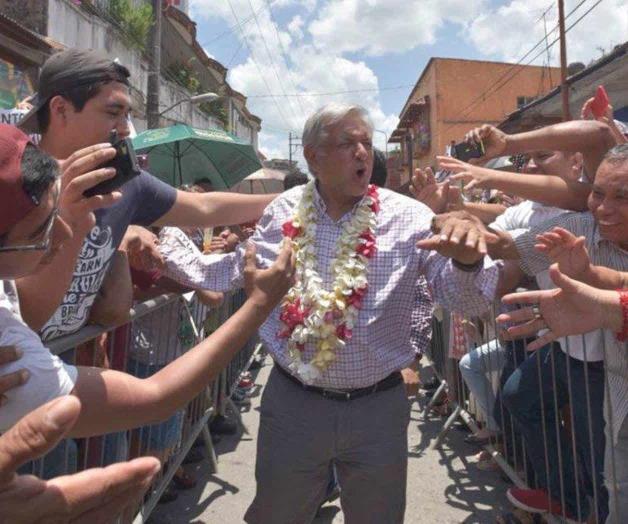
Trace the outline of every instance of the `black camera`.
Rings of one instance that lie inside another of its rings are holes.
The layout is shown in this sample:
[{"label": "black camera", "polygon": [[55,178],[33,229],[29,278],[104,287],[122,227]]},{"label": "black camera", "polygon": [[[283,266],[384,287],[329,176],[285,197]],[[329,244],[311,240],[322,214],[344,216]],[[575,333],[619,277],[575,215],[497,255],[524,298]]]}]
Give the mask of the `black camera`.
[{"label": "black camera", "polygon": [[111,130],[109,140],[116,152],[116,156],[111,160],[100,167],[112,167],[116,169],[115,176],[102,182],[87,190],[83,194],[87,197],[111,193],[142,172],[130,138],[119,139],[116,130]]},{"label": "black camera", "polygon": [[473,158],[479,158],[485,155],[485,150],[482,142],[465,142],[467,141],[456,144],[452,144],[451,151],[451,156],[465,162]]}]

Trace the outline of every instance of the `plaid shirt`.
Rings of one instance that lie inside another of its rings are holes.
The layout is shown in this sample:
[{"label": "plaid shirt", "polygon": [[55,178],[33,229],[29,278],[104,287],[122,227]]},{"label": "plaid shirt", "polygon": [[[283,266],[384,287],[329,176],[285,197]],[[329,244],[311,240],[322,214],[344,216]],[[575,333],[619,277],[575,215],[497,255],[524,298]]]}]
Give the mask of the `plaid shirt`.
[{"label": "plaid shirt", "polygon": [[[416,249],[416,241],[431,237],[430,224],[433,213],[421,203],[386,189],[379,189],[381,208],[377,216],[377,254],[370,262],[368,272],[369,288],[350,341],[316,384],[323,387],[343,389],[366,387],[380,381],[392,372],[407,366],[415,356],[411,342],[411,315],[415,308],[416,284],[419,275],[423,275],[433,291],[434,302],[473,315],[486,311],[494,294],[498,278],[498,267],[487,257],[482,268],[474,273],[461,271],[453,267],[451,261],[434,252]],[[167,244],[161,248],[166,267],[163,274],[188,286],[224,291],[241,285],[243,247],[228,255],[187,256],[183,261]],[[294,209],[302,194],[303,186],[298,186],[282,194],[268,206],[251,240],[255,243],[260,266],[267,267],[275,260],[282,238],[282,224],[293,217]],[[326,287],[331,284],[330,263],[335,254],[337,240],[341,236],[343,223],[351,219],[353,209],[335,223],[326,213],[326,207],[319,194],[315,191],[315,205],[318,212],[316,237],[319,271]],[[275,336],[280,329],[279,308],[275,308],[260,330],[260,336],[274,359],[286,369],[289,364],[284,340]],[[307,344],[304,353],[304,361],[310,360],[314,352],[313,344]],[[177,236],[178,241],[185,242],[184,236]]]},{"label": "plaid shirt", "polygon": [[425,354],[429,351],[432,337],[432,320],[434,307],[430,292],[425,278],[422,276],[416,281],[415,300],[415,304],[411,314],[411,320],[410,343],[413,350],[417,356]]}]

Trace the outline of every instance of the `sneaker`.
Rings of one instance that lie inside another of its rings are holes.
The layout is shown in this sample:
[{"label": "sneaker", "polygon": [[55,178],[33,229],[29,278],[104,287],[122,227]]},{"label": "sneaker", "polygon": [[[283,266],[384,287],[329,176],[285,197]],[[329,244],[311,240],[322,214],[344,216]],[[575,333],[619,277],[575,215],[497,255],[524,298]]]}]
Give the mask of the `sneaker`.
[{"label": "sneaker", "polygon": [[217,415],[210,423],[209,427],[210,433],[223,434],[233,434],[237,433],[238,429],[237,424],[234,422],[221,415]]},{"label": "sneaker", "polygon": [[[507,497],[512,504],[517,507],[531,513],[548,513],[558,516],[564,515],[560,503],[550,498],[545,490],[539,489],[524,489],[513,487],[507,490]],[[565,516],[570,519],[574,518],[565,511]]]}]

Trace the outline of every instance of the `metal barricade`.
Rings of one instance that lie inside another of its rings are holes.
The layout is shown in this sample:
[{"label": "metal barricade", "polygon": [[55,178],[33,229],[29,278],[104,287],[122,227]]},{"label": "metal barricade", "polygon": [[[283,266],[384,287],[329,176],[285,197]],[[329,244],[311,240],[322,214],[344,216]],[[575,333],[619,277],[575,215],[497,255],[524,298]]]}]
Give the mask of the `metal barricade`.
[{"label": "metal barricade", "polygon": [[[127,431],[82,439],[67,439],[48,454],[30,465],[29,471],[45,479],[92,467],[98,467],[148,454],[156,456],[162,461],[162,469],[135,514],[125,515],[122,520],[126,522],[133,518],[136,524],[146,521],[178,468],[197,438],[201,435],[209,456],[211,470],[216,472],[217,462],[208,428],[208,421],[214,413],[223,412],[237,378],[250,360],[255,343],[252,339],[246,346],[204,391],[164,422]],[[150,376],[207,337],[238,309],[246,298],[241,291],[226,295],[222,306],[210,310],[189,294],[185,296],[172,294],[160,296],[137,305],[132,309],[129,323],[112,329],[93,325],[87,326],[76,333],[50,341],[45,345],[68,364],[116,369],[143,378]]]},{"label": "metal barricade", "polygon": [[[626,462],[617,462],[617,445],[627,445],[608,436],[615,434],[612,426],[625,421],[615,421],[608,400],[613,393],[609,382],[608,359],[608,341],[603,332],[564,338],[535,351],[528,351],[529,340],[507,341],[499,337],[500,329],[495,322],[496,310],[481,321],[472,320],[481,326],[478,338],[466,337],[466,354],[460,359],[452,359],[450,354],[452,341],[447,335],[451,330],[452,316],[445,312],[440,318],[434,318],[434,335],[429,356],[436,375],[443,382],[424,411],[428,417],[434,406],[445,399],[449,406],[449,416],[431,447],[439,446],[456,420],[461,419],[475,435],[479,430],[479,425],[486,429],[485,459],[497,465],[518,488],[538,489],[552,509],[544,515],[548,522],[591,522],[615,524],[628,523],[628,515],[619,514],[621,491],[616,478],[626,478]],[[520,508],[515,499],[509,494],[510,501]],[[628,384],[628,377],[620,378]]]}]

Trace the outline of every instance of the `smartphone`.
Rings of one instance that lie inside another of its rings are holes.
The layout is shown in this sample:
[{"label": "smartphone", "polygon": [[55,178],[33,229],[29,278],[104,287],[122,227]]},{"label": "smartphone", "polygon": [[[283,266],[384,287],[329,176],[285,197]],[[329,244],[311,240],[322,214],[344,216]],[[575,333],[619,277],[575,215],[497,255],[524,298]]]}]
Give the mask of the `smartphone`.
[{"label": "smartphone", "polygon": [[456,144],[452,144],[451,149],[451,156],[465,162],[473,158],[479,158],[485,155],[485,150],[482,141],[478,142],[463,142]]},{"label": "smartphone", "polygon": [[597,88],[595,96],[590,106],[592,112],[595,118],[600,118],[605,115],[606,110],[609,104],[609,98],[607,93],[604,87],[601,85]]},{"label": "smartphone", "polygon": [[101,167],[112,167],[116,169],[116,174],[115,176],[96,185],[83,192],[84,196],[89,197],[96,195],[108,194],[118,189],[124,184],[141,173],[141,169],[130,138],[119,139],[116,130],[111,130],[109,140],[116,151],[116,156]]}]

